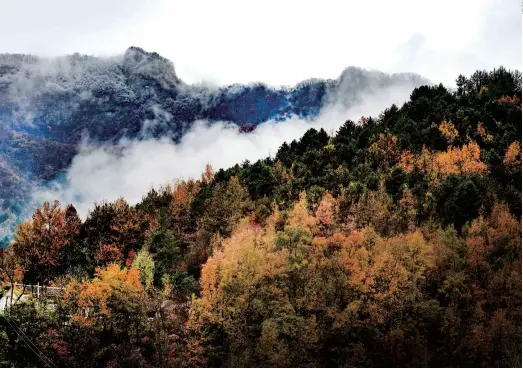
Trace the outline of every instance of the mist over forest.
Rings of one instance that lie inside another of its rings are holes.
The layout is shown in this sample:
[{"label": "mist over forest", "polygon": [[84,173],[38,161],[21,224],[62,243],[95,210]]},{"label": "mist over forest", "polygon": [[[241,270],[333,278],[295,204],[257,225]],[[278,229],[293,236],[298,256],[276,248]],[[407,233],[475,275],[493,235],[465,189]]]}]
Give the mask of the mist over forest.
[{"label": "mist over forest", "polygon": [[76,54],[57,58],[41,58],[29,55],[0,54],[0,159],[3,185],[0,194],[0,239],[8,236],[18,220],[31,214],[26,211],[45,201],[75,202],[84,217],[94,201],[115,200],[122,195],[134,204],[153,186],[163,185],[174,179],[198,176],[208,162],[222,169],[245,160],[257,160],[276,151],[283,141],[296,139],[311,127],[334,130],[347,118],[358,119],[363,114],[378,113],[388,105],[405,101],[413,88],[430,82],[420,76],[408,73],[391,75],[352,67],[345,69],[337,80],[312,79],[287,88],[274,88],[261,84],[219,86],[186,84],[177,77],[173,63],[157,54],[132,46],[121,56],[102,58]]}]

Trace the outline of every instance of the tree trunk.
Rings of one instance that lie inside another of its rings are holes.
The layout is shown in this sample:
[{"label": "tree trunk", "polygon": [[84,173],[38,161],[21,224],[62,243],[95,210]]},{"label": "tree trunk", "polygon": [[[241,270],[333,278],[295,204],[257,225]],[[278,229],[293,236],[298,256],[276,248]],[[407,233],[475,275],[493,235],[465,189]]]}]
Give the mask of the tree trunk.
[{"label": "tree trunk", "polygon": [[13,304],[14,292],[14,284],[12,280],[11,282],[11,292],[10,307],[11,308]]}]

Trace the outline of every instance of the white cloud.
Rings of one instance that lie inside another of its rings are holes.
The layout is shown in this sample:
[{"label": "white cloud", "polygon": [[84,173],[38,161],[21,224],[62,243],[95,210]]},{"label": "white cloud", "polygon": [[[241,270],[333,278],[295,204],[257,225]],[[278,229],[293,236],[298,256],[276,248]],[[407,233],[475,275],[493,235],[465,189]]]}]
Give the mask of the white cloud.
[{"label": "white cloud", "polygon": [[175,145],[169,138],[149,139],[140,141],[122,140],[115,146],[96,146],[85,143],[67,171],[65,184],[53,183],[49,189],[36,189],[33,198],[36,203],[58,199],[63,203],[73,203],[81,215],[85,216],[95,201],[113,201],[122,196],[132,204],[138,203],[151,187],[162,185],[177,178],[198,178],[208,161],[216,169],[229,167],[247,160],[254,161],[275,154],[284,141],[289,142],[301,136],[309,128],[323,128],[329,133],[333,133],[348,119],[358,120],[361,116],[376,115],[393,103],[400,104],[408,99],[413,86],[400,87],[396,86],[362,97],[360,105],[347,109],[340,104],[328,105],[312,122],[296,118],[291,118],[283,122],[265,122],[250,134],[239,133],[237,125],[225,122],[208,125],[203,121],[195,122],[190,131],[184,135],[180,143]]},{"label": "white cloud", "polygon": [[519,0],[459,0],[417,1],[413,0],[321,1],[280,1],[276,0],[250,1],[233,0],[207,1],[158,0],[154,1],[123,0],[105,1],[31,0],[19,1],[0,0],[0,52],[30,52],[42,55],[60,55],[77,51],[82,53],[104,55],[122,53],[128,46],[135,45],[154,51],[174,61],[179,77],[190,83],[206,80],[221,84],[261,81],[274,85],[291,85],[310,77],[335,78],[345,66],[351,65],[391,72],[405,71],[418,73],[436,82],[453,83],[459,73],[469,74],[479,68],[492,68],[503,64],[511,68],[521,68],[521,6]]}]

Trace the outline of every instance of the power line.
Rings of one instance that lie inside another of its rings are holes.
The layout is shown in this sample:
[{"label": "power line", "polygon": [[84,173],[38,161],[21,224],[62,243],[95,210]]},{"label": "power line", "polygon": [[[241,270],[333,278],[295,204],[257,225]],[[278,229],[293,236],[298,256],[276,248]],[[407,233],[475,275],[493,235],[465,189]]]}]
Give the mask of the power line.
[{"label": "power line", "polygon": [[29,347],[32,352],[39,358],[44,362],[44,364],[50,367],[52,366],[42,357],[36,352],[30,344],[26,342],[24,338],[11,324],[7,318],[6,317],[6,321],[17,335],[23,340],[27,347]]},{"label": "power line", "polygon": [[[7,315],[4,315],[4,319],[5,318],[7,323],[8,323],[18,336],[22,338],[22,339],[35,355],[41,359],[44,363],[50,367],[56,367],[53,362],[42,353],[38,348],[21,330],[17,330],[13,325],[14,324],[16,326],[15,322],[10,320]],[[40,354],[35,351],[35,349],[40,352]],[[31,345],[31,343],[34,347],[34,350]],[[12,321],[13,324],[11,324]]]},{"label": "power line", "polygon": [[12,324],[14,324],[14,325],[22,335],[24,337],[30,342],[33,346],[51,365],[52,366],[56,367],[56,366],[52,361],[52,360],[45,355],[34,342],[31,341],[30,338],[25,335],[25,334],[16,323],[14,320],[11,320]]},{"label": "power line", "polygon": [[[11,327],[33,352],[46,364],[50,367],[56,367],[52,361],[32,342],[23,332],[16,324],[13,320],[9,321],[9,317],[5,316],[8,323]],[[37,353],[36,351],[35,353],[35,349],[39,352]]]}]

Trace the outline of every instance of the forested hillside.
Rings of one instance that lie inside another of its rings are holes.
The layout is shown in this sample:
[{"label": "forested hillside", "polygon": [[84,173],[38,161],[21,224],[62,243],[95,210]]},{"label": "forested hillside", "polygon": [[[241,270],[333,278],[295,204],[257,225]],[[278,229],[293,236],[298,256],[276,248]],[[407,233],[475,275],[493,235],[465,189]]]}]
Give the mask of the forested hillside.
[{"label": "forested hillside", "polygon": [[58,297],[46,298],[45,292],[0,308],[0,362],[6,366],[245,366],[328,366],[395,366],[521,366],[521,136],[522,132],[521,73],[500,68],[457,78],[457,92],[440,86],[416,88],[403,107],[392,106],[377,117],[363,117],[357,122],[345,121],[334,136],[311,129],[298,141],[283,144],[274,157],[214,172],[209,165],[200,178],[173,183],[150,191],[137,206],[130,206],[123,198],[115,202],[95,204],[84,222],[78,216],[73,204],[46,203],[34,212],[32,219],[18,226],[11,245],[0,253],[0,274],[5,293],[18,294],[36,284],[63,288]]}]

